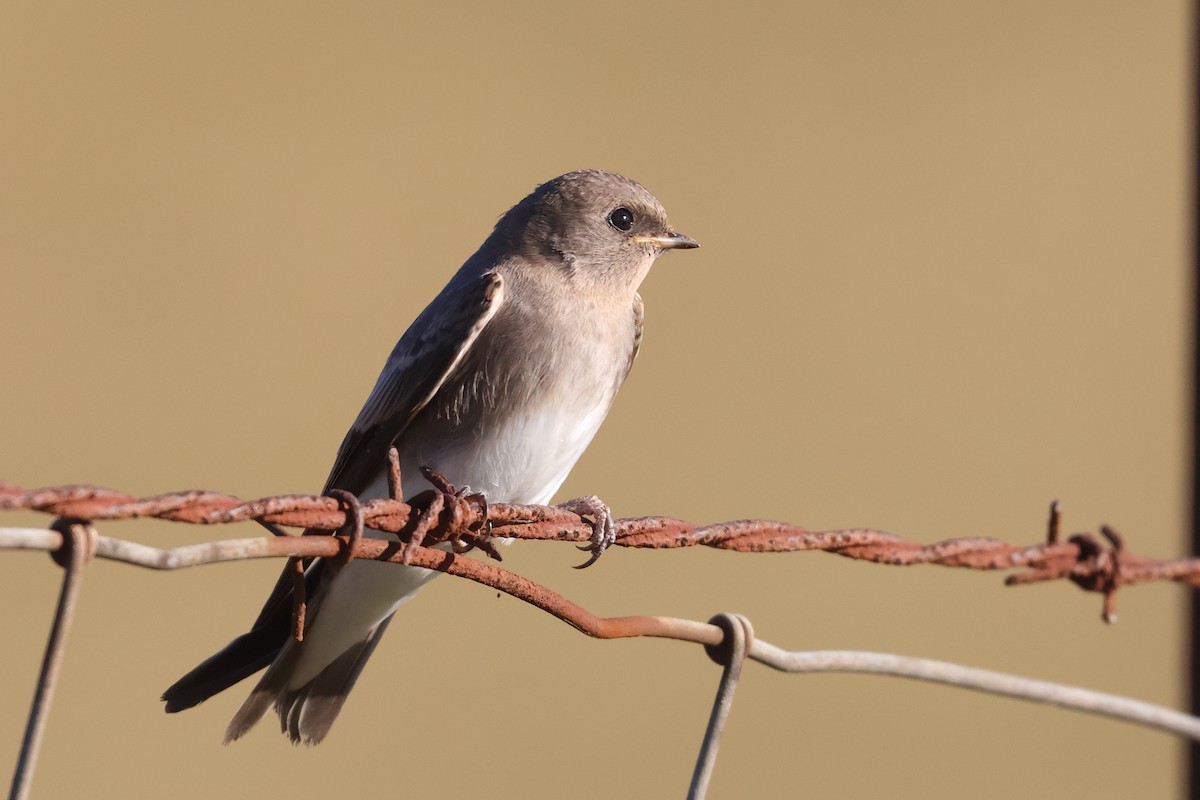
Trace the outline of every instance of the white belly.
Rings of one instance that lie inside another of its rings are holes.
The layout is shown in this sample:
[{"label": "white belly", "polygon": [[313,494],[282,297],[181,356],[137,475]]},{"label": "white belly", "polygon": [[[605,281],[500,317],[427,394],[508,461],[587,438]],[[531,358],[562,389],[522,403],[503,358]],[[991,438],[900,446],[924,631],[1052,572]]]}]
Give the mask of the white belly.
[{"label": "white belly", "polygon": [[[420,454],[401,449],[401,475],[406,498],[430,488],[418,469],[426,465],[459,485],[484,493],[490,502],[548,504],[597,431],[607,412],[612,399],[608,397],[583,413],[543,408],[512,416],[502,428],[444,453],[425,443]],[[307,634],[289,685],[294,689],[306,684],[339,655],[361,640],[438,573],[432,570],[357,559],[342,570],[324,592],[317,615]],[[362,495],[362,499],[387,497],[386,477],[382,472]],[[384,538],[391,535],[369,530],[368,535]]]}]

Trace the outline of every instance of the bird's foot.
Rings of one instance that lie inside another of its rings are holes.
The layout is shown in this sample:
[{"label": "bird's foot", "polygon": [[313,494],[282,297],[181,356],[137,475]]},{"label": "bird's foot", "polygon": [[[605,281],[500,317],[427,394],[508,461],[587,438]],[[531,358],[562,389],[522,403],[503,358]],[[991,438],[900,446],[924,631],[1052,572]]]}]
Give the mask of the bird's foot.
[{"label": "bird's foot", "polygon": [[577,548],[591,554],[585,563],[576,566],[577,569],[582,569],[594,564],[607,549],[615,542],[616,536],[615,524],[610,508],[594,494],[559,503],[556,507],[578,515],[582,518],[586,516],[591,518],[589,522],[592,528],[592,534],[588,543]]}]

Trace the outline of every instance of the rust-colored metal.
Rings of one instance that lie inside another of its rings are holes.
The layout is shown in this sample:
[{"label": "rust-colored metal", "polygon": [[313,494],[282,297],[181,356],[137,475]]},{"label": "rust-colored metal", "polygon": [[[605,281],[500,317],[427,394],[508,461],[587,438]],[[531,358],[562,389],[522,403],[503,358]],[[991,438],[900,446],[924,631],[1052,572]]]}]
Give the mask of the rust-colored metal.
[{"label": "rust-colored metal", "polygon": [[333,563],[336,569],[341,569],[350,563],[355,556],[355,551],[364,536],[364,516],[362,506],[357,496],[348,491],[340,489],[331,489],[328,494],[344,504],[345,524],[342,530],[346,531],[346,537],[343,548]]},{"label": "rust-colored metal", "polygon": [[[1115,619],[1115,595],[1122,586],[1165,580],[1200,586],[1200,558],[1163,561],[1135,556],[1126,550],[1120,537],[1109,527],[1100,531],[1106,542],[1091,534],[1075,534],[1059,542],[1061,512],[1056,503],[1052,508],[1045,543],[1021,547],[990,538],[967,537],[926,544],[913,543],[881,530],[863,529],[812,531],[797,525],[765,520],[742,520],[699,526],[669,517],[643,517],[616,520],[617,546],[657,549],[702,546],[742,552],[787,552],[822,550],[846,557],[893,565],[931,564],[979,570],[1025,570],[1007,577],[1008,586],[1064,579],[1104,596],[1104,619]],[[364,527],[396,533],[405,545],[388,558],[424,567],[414,558],[424,545],[449,542],[459,551],[477,547],[497,557],[489,537],[585,542],[592,536],[592,525],[574,513],[550,506],[487,504],[480,495],[464,495],[436,474],[432,479],[436,487],[405,501],[380,498],[359,503]],[[257,520],[276,525],[334,531],[347,526],[346,504],[333,497],[283,495],[248,501],[207,491],[188,491],[141,498],[100,487],[75,485],[28,490],[0,483],[0,509],[32,509],[60,516],[104,520],[150,517],[201,524]],[[615,629],[592,623],[576,626],[592,635],[609,637]],[[473,559],[458,559],[456,563],[477,564]],[[354,553],[371,542],[364,540]],[[491,575],[502,582],[512,579]]]},{"label": "rust-colored metal", "polygon": [[388,449],[388,471],[387,475],[388,483],[389,497],[394,500],[403,501],[403,486],[401,478],[400,463],[398,450],[394,445]]},{"label": "rust-colored metal", "polygon": [[431,490],[418,496],[416,500],[422,499],[424,495],[429,494],[428,500],[423,514],[417,517],[415,526],[410,533],[402,562],[408,565],[410,556],[407,552],[423,545],[427,536],[439,520],[444,504],[444,494]]},{"label": "rust-colored metal", "polygon": [[421,467],[421,473],[434,487],[412,499],[412,505],[424,515],[424,521],[418,524],[409,542],[430,545],[447,542],[454,553],[464,554],[478,548],[495,560],[502,560],[498,551],[490,541],[489,505],[482,493],[469,493],[467,489],[455,487],[446,477],[427,467]]},{"label": "rust-colored metal", "polygon": [[1047,544],[1053,544],[1058,543],[1061,525],[1061,505],[1057,499],[1050,504],[1049,518],[1047,529]]},{"label": "rust-colored metal", "polygon": [[286,562],[286,569],[292,574],[293,594],[293,605],[292,636],[298,642],[303,642],[306,622],[307,605],[304,561],[300,558],[292,557]]}]

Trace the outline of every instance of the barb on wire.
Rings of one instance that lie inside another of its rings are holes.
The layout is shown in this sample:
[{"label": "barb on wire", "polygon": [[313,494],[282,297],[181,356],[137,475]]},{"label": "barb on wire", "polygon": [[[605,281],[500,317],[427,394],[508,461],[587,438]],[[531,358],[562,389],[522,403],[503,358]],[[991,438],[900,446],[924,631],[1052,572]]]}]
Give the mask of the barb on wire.
[{"label": "barb on wire", "polygon": [[[953,685],[1085,711],[1150,726],[1200,741],[1200,719],[1166,708],[1118,696],[935,661],[874,653],[844,652],[789,652],[759,638],[751,639],[746,657],[785,672],[843,671],[893,675]],[[405,554],[383,540],[364,538],[356,549],[355,557],[402,563],[408,557],[409,563],[478,582],[536,606],[586,634],[601,639],[655,637],[691,642],[714,648],[722,646],[727,636],[718,625],[673,617],[650,616],[599,617],[548,588],[485,561],[425,547],[415,547]],[[93,557],[164,570],[264,557],[336,557],[343,547],[342,539],[322,536],[234,539],[163,549],[99,535],[94,537]],[[64,546],[62,534],[44,529],[0,528],[0,549],[36,549],[54,551]]]},{"label": "barb on wire", "polygon": [[[1164,580],[1200,586],[1200,559],[1156,560],[1130,554],[1113,528],[1102,527],[1101,538],[1089,533],[1077,533],[1060,542],[1061,511],[1053,504],[1045,542],[1021,547],[990,538],[965,537],[922,545],[873,528],[814,531],[793,524],[764,520],[741,520],[698,526],[664,515],[616,520],[616,546],[659,549],[700,546],[743,552],[790,552],[820,550],[855,559],[893,565],[929,564],[978,570],[1023,570],[1007,577],[1008,586],[1064,579],[1104,596],[1103,619],[1114,621],[1116,594],[1121,587]],[[149,517],[200,524],[215,524],[253,520],[276,525],[335,531],[347,525],[345,503],[336,498],[304,495],[280,495],[249,501],[218,493],[194,490],[142,498],[96,486],[74,485],[31,490],[0,483],[0,509],[27,509],[94,520],[111,520]],[[459,553],[476,546],[498,560],[500,555],[489,542],[490,537],[582,542],[590,539],[593,526],[576,514],[558,507],[486,503],[481,497],[444,491],[448,484],[404,501],[383,498],[360,503],[364,526],[394,533],[411,546],[450,540]]]},{"label": "barb on wire", "polygon": [[[257,520],[275,536],[228,540],[164,549],[95,534],[88,523],[87,555],[165,570],[262,557],[287,557],[302,588],[304,561],[318,556],[345,563],[352,558],[366,558],[429,568],[476,581],[539,607],[590,636],[599,638],[658,637],[701,643],[725,667],[688,797],[703,798],[744,657],[790,672],[844,671],[886,674],[938,682],[1110,716],[1200,740],[1200,718],[1127,698],[941,662],[884,654],[843,652],[791,653],[754,637],[747,620],[722,614],[709,623],[655,616],[599,617],[551,590],[485,560],[461,557],[474,547],[499,560],[489,536],[585,542],[592,534],[592,525],[574,513],[556,507],[486,504],[481,497],[460,493],[434,473],[434,488],[402,503],[398,475],[392,484],[393,499],[362,501],[351,495],[331,497],[284,495],[249,501],[209,492],[194,491],[140,498],[93,486],[69,486],[27,491],[0,483],[0,509],[31,509],[84,519],[125,519],[148,516],[204,524]],[[744,520],[699,527],[666,516],[617,520],[617,546],[667,548],[701,545],[746,552],[826,551],[848,557],[901,566],[924,563],[976,569],[1026,569],[1007,578],[1010,586],[1064,578],[1087,590],[1105,594],[1105,619],[1112,619],[1117,588],[1158,579],[1200,584],[1200,560],[1159,561],[1128,555],[1121,537],[1109,527],[1101,529],[1107,548],[1092,534],[1076,534],[1060,543],[1061,514],[1056,502],[1051,511],[1046,543],[1021,548],[986,538],[954,539],[923,546],[880,531],[861,529],[816,532],[782,522]],[[66,581],[14,786],[14,798],[28,780],[44,720],[42,698],[48,698],[83,561],[72,555]],[[36,549],[72,553],[67,530],[0,528],[0,549]],[[348,532],[346,536],[280,536],[279,525]],[[302,638],[306,599],[299,589],[295,595],[293,636]],[[364,526],[396,533],[401,542],[362,537]],[[447,542],[450,550],[431,547]]]}]

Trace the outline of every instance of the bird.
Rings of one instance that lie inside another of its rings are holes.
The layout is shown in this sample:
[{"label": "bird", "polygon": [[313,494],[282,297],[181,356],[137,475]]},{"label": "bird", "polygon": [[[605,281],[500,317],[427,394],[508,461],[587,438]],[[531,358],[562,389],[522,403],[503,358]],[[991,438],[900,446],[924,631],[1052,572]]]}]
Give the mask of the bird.
[{"label": "bird", "polygon": [[[403,334],[389,356],[372,391],[339,448],[323,494],[340,490],[364,499],[388,497],[388,450],[397,448],[402,486],[415,485],[425,468],[496,503],[548,504],[596,433],[639,352],[645,307],[637,290],[658,257],[670,250],[697,248],[697,241],[674,230],[661,203],[638,182],[605,170],[579,170],[545,181],[499,218],[489,236]],[[163,693],[167,713],[188,709],[266,667],[266,671],[225,730],[226,744],[242,737],[274,706],[283,732],[295,744],[317,744],[325,738],[396,610],[439,572],[358,558],[337,570],[325,559],[314,559],[304,572],[309,611],[303,640],[291,636],[293,574],[285,571],[250,630],[186,674]],[[591,564],[613,540],[612,513],[591,495],[561,505],[592,517]],[[367,535],[386,538],[392,535],[368,530]]]}]

